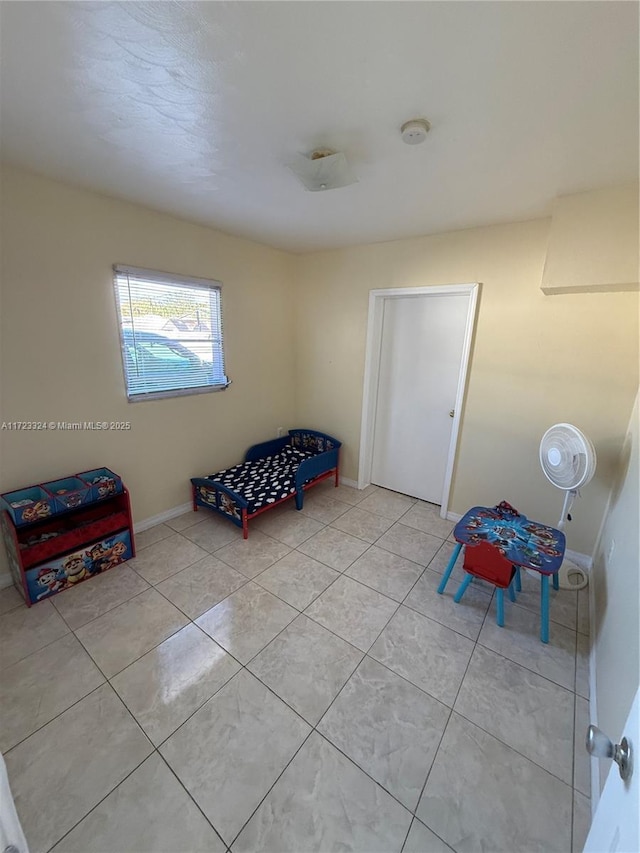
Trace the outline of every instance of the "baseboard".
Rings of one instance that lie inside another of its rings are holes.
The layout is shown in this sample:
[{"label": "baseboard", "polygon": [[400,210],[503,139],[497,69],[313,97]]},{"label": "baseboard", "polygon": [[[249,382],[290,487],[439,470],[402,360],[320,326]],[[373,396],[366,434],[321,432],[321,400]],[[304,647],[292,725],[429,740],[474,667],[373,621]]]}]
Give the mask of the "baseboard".
[{"label": "baseboard", "polygon": [[8,572],[4,573],[0,573],[0,589],[9,587],[13,585],[13,580],[12,575]]},{"label": "baseboard", "polygon": [[193,509],[193,503],[190,501],[183,504],[136,523],[134,523],[134,532],[138,533],[179,516]]},{"label": "baseboard", "polygon": [[567,549],[565,552],[565,556],[586,572],[590,573],[593,563],[593,557],[589,555],[584,554]]},{"label": "baseboard", "polygon": [[341,476],[340,476],[339,480],[340,484],[353,488],[358,489],[359,487],[357,481]]}]

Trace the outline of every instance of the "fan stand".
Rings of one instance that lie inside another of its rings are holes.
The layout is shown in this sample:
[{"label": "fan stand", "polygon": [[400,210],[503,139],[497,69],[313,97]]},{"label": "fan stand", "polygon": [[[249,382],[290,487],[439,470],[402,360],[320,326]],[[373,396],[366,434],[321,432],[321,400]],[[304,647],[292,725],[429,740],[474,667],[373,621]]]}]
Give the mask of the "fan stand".
[{"label": "fan stand", "polygon": [[[565,558],[558,572],[558,581],[560,589],[578,590],[585,588],[588,584],[588,576],[586,572],[574,562]],[[558,523],[558,529],[563,530],[568,516],[574,501],[578,494],[578,490],[566,490],[565,497],[561,517]]]},{"label": "fan stand", "polygon": [[[555,486],[566,491],[558,529],[563,530],[572,505],[581,487],[589,483],[595,472],[597,461],[596,450],[589,438],[572,424],[562,422],[554,425],[545,432],[540,443],[539,454],[542,470],[549,481]],[[588,576],[585,571],[570,560],[565,559],[557,573],[557,585],[563,589],[579,590],[588,585]]]},{"label": "fan stand", "polygon": [[558,572],[558,581],[560,589],[574,590],[575,591],[585,588],[588,584],[588,575],[584,570],[571,560],[565,558]]}]

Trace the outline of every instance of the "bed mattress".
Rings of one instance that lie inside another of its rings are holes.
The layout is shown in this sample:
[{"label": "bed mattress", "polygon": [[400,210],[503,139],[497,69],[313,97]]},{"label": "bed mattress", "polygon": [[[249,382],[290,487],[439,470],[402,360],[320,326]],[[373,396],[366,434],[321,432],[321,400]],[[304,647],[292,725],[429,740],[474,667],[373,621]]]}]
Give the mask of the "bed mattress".
[{"label": "bed mattress", "polygon": [[262,508],[292,495],[296,491],[295,478],[297,470],[302,461],[316,455],[316,451],[309,451],[286,445],[280,453],[257,460],[242,463],[206,477],[206,479],[221,483],[244,497],[248,503],[248,514],[250,515]]}]

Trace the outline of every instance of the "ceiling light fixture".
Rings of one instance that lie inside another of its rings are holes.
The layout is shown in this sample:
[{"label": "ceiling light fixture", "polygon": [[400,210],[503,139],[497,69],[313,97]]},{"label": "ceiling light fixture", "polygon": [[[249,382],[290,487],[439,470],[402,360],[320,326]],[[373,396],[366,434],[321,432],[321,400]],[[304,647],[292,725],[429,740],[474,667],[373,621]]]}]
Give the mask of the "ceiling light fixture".
[{"label": "ceiling light fixture", "polygon": [[424,119],[413,119],[404,123],[401,128],[401,136],[403,141],[409,145],[415,145],[423,143],[426,139],[427,135],[431,128],[430,122]]},{"label": "ceiling light fixture", "polygon": [[321,191],[343,187],[356,183],[358,179],[354,175],[344,154],[325,148],[315,150],[308,155],[302,154],[297,155],[296,160],[288,165],[308,191]]}]

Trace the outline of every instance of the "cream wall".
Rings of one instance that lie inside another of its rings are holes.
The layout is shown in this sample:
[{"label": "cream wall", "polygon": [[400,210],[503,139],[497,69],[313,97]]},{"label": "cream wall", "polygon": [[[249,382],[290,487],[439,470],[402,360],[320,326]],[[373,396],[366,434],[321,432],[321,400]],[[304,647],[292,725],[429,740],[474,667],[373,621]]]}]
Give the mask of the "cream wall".
[{"label": "cream wall", "polygon": [[[287,254],[139,207],[76,189],[9,168],[2,179],[2,350],[3,358],[2,419],[6,421],[131,421],[132,429],[126,432],[1,432],[1,491],[103,465],[120,473],[131,492],[135,519],[142,520],[183,503],[190,499],[189,478],[237,462],[249,445],[274,435],[278,426],[292,426],[294,415],[293,323],[291,257]],[[224,392],[129,404],[125,397],[111,269],[114,262],[220,280],[223,284],[223,313],[227,371],[234,384]]]},{"label": "cream wall", "polygon": [[546,293],[557,293],[589,290],[600,292],[639,289],[639,233],[638,184],[590,191],[557,198],[554,202],[549,242],[541,286]]},{"label": "cream wall", "polygon": [[596,476],[574,508],[574,521],[568,525],[568,548],[591,555],[599,529],[638,382],[638,293],[544,295],[540,289],[550,223],[547,219],[304,255],[296,258],[297,314],[296,364],[297,412],[300,422],[316,424],[344,441],[343,475],[356,480],[357,476],[369,289],[481,282],[478,317],[450,508],[460,514],[474,504],[493,504],[505,498],[529,516],[554,525],[559,519],[563,495],[546,481],[538,463],[538,443],[547,426],[560,421],[574,422],[591,436],[600,457]]},{"label": "cream wall", "polygon": [[[120,472],[131,489],[136,520],[145,519],[189,500],[188,477],[235,462],[247,446],[294,422],[333,432],[344,441],[343,474],[356,479],[369,289],[481,281],[478,320],[450,509],[460,513],[473,503],[493,503],[505,497],[529,515],[554,524],[559,517],[563,496],[545,481],[538,464],[538,440],[548,425],[564,419],[575,423],[592,436],[599,454],[598,472],[577,506],[568,533],[570,549],[591,554],[601,522],[638,381],[638,293],[544,295],[540,289],[549,229],[549,219],[297,256],[293,256],[141,208],[8,168],[2,183],[2,420],[119,420],[132,422],[131,432],[0,433],[1,490],[104,464]],[[111,274],[113,262],[221,279],[230,390],[219,393],[134,404],[125,402]]]},{"label": "cream wall", "polygon": [[[613,486],[610,505],[594,561],[592,590],[595,618],[592,628],[592,641],[595,645],[595,689],[598,726],[617,742],[624,733],[623,728],[640,681],[640,544],[639,540],[640,496],[639,417],[637,398],[619,461],[619,466]],[[610,766],[608,762],[600,761],[599,766],[601,787],[603,786]],[[610,554],[612,541],[615,549]]]}]

